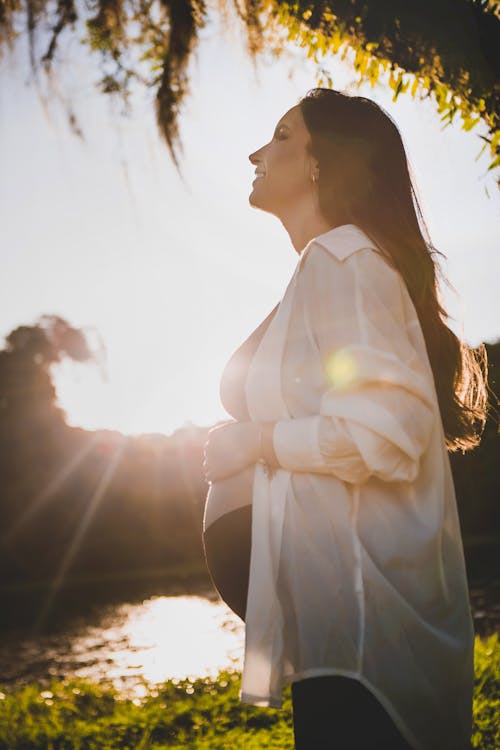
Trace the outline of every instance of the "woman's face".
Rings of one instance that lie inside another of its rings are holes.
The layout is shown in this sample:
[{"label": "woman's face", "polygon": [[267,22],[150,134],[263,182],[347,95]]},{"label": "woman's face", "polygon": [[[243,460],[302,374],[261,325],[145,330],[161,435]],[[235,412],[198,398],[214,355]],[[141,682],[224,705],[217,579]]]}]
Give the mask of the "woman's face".
[{"label": "woman's face", "polygon": [[271,141],[250,155],[249,159],[256,167],[256,176],[249,199],[250,204],[282,218],[290,214],[305,198],[309,201],[314,185],[312,179],[316,162],[307,150],[307,146],[310,142],[310,135],[305,125],[299,104],[287,111],[277,124]]}]

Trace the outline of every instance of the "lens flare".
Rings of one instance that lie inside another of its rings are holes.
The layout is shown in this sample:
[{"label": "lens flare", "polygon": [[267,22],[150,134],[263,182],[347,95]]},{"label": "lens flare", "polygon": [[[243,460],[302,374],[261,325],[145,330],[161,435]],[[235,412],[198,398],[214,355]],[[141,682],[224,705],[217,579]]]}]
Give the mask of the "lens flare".
[{"label": "lens flare", "polygon": [[345,388],[353,383],[356,378],[358,370],[356,362],[353,356],[347,350],[341,349],[331,353],[327,359],[325,367],[327,380],[330,386],[337,389]]}]

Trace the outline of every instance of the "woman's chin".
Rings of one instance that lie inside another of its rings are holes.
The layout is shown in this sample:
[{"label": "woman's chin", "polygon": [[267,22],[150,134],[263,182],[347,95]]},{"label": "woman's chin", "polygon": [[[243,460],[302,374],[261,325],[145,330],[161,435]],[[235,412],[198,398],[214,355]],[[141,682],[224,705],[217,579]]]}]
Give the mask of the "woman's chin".
[{"label": "woman's chin", "polygon": [[249,203],[255,206],[262,207],[263,207],[263,202],[259,195],[259,189],[254,186],[252,189],[251,193],[249,195]]}]

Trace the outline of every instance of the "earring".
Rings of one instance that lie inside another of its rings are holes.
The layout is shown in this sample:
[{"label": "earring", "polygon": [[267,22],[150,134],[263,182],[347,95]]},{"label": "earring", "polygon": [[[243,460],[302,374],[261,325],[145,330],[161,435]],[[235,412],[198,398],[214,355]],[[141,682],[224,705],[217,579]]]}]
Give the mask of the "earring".
[{"label": "earring", "polygon": [[313,174],[312,177],[312,182],[315,183],[316,183],[317,179],[316,175]]}]

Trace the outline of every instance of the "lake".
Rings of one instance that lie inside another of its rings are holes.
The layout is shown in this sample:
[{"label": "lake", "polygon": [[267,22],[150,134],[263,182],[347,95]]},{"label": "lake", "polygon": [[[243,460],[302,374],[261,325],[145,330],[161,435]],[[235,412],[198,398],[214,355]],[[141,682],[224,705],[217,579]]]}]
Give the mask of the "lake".
[{"label": "lake", "polygon": [[[170,678],[177,679],[214,676],[221,669],[243,669],[244,624],[220,598],[204,576],[167,583],[157,581],[131,583],[119,582],[115,585],[76,586],[58,594],[48,609],[48,592],[9,592],[8,611],[4,607],[0,645],[0,684],[4,689],[37,680],[46,688],[51,678],[63,679],[78,676],[113,685],[122,693],[139,701],[154,685]],[[494,631],[500,632],[500,580],[483,580],[470,585],[471,605],[476,633],[484,637]],[[44,621],[40,621],[40,611],[45,611]]]}]

